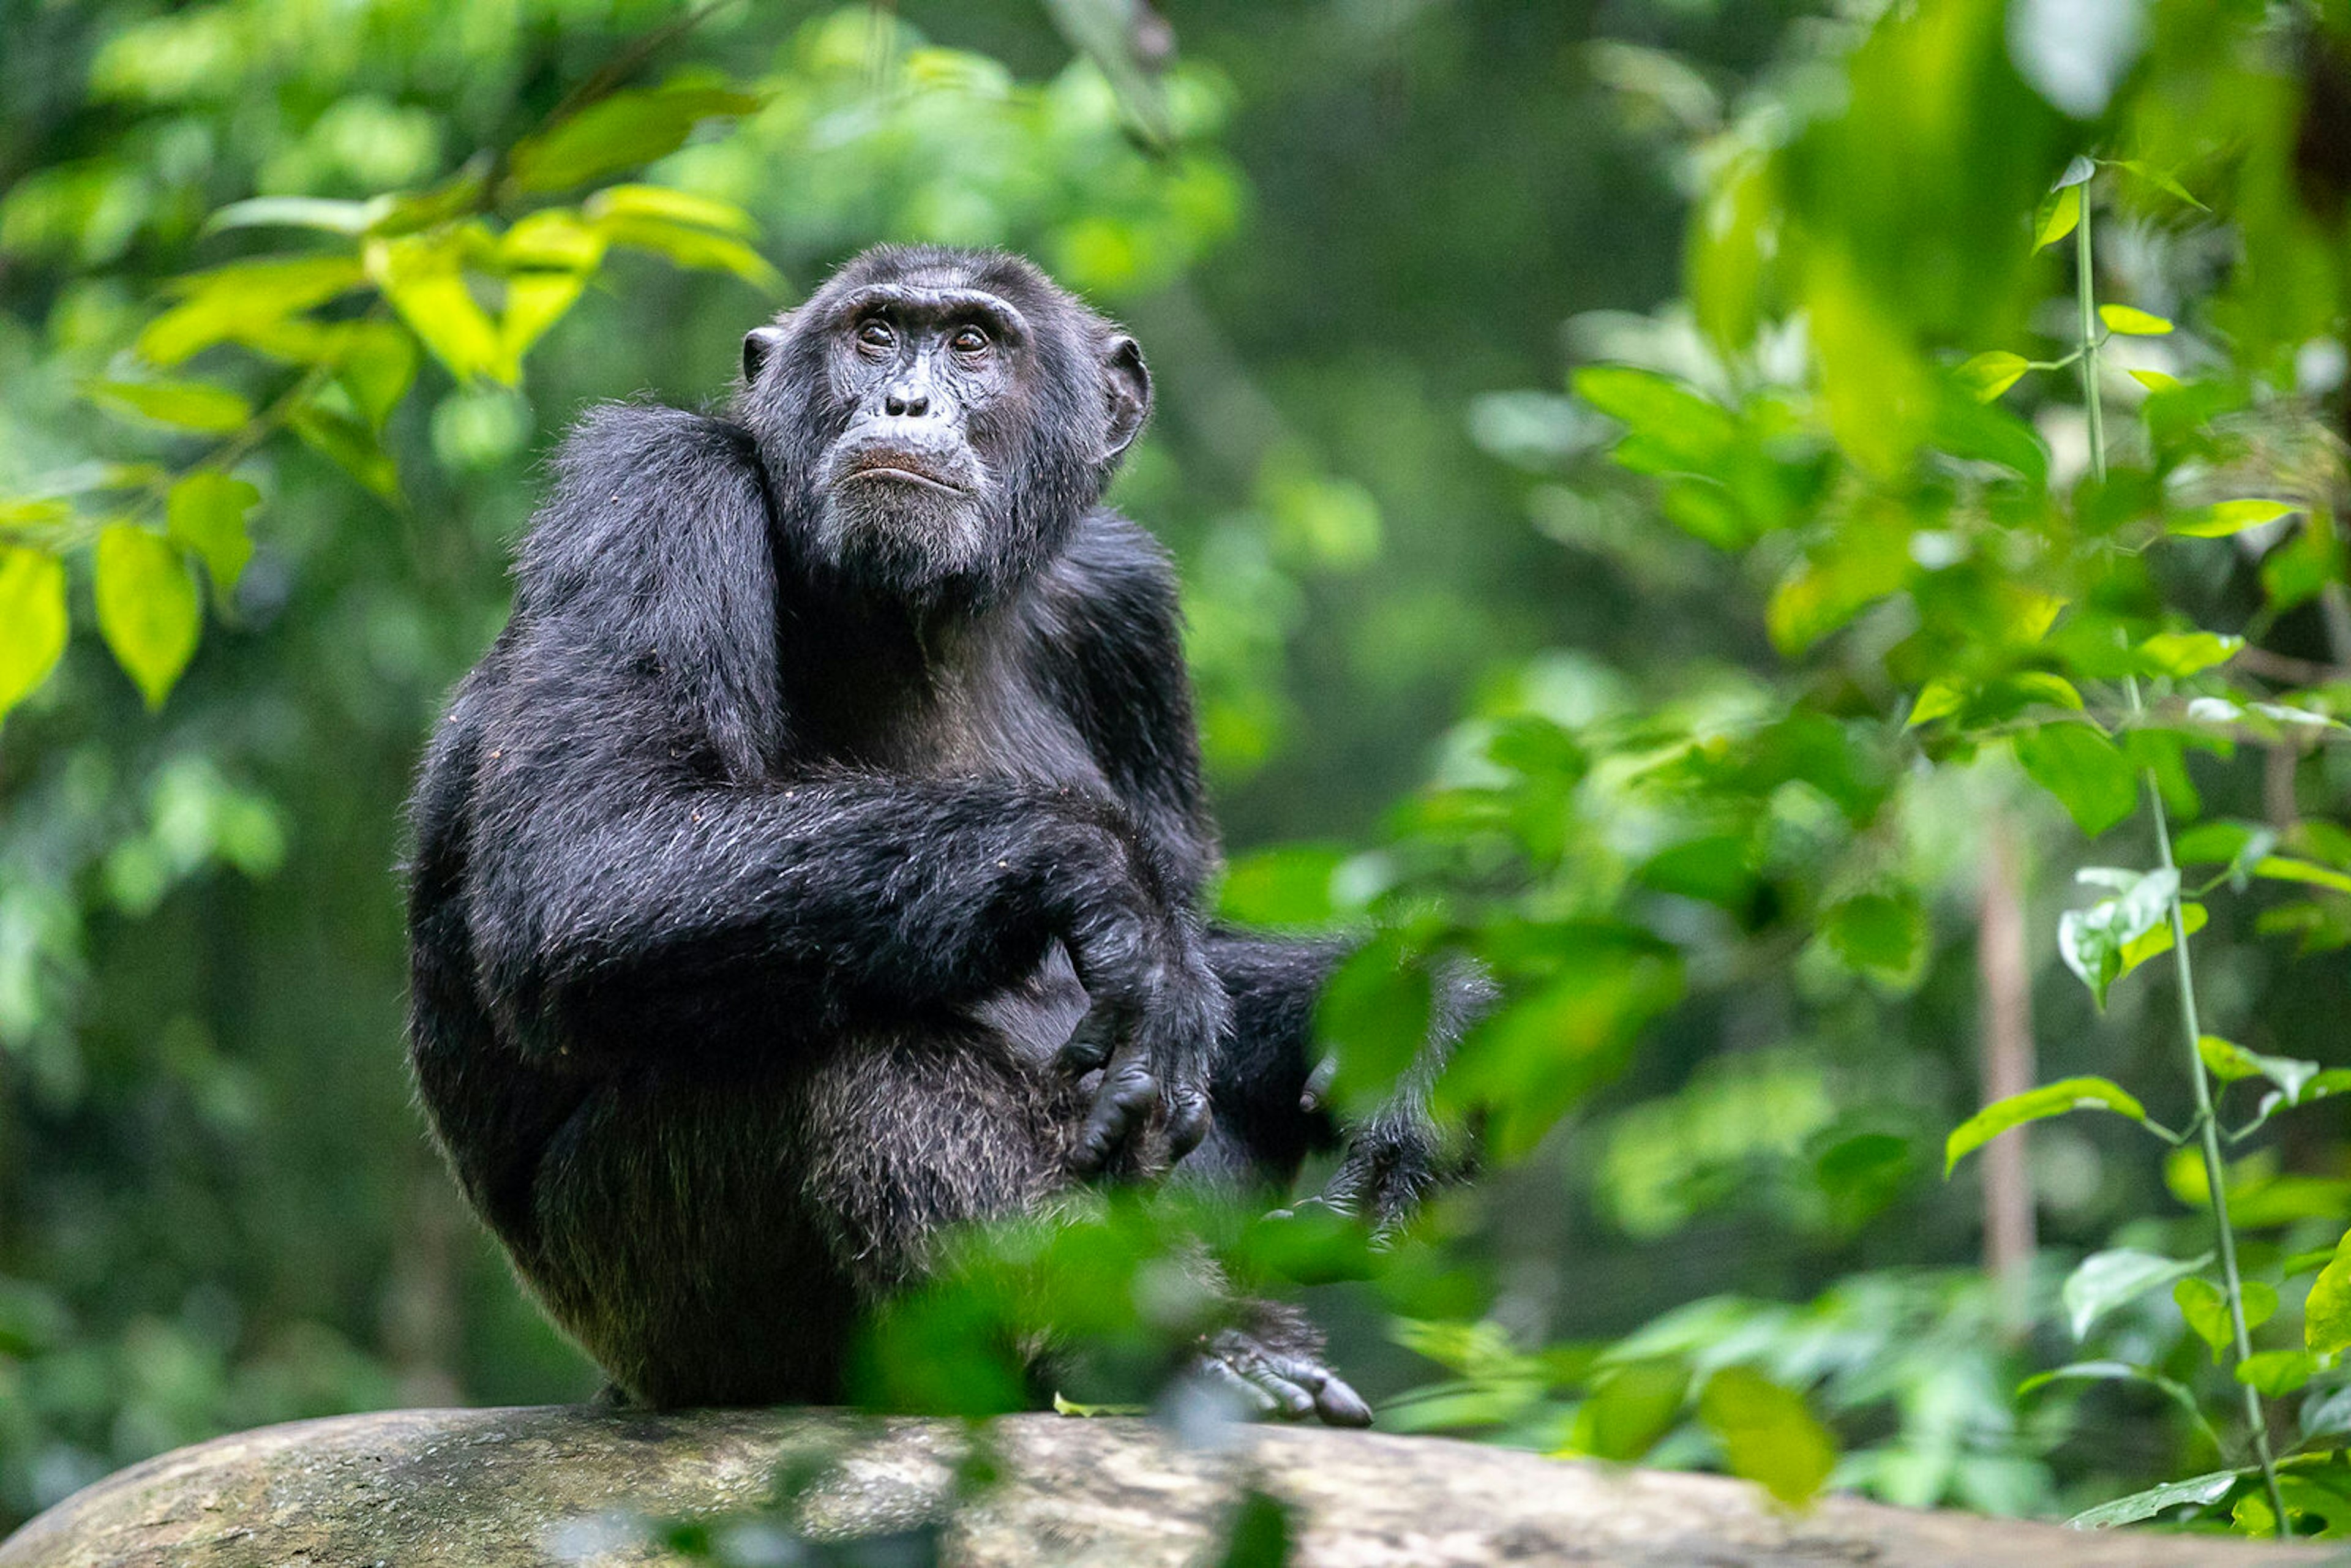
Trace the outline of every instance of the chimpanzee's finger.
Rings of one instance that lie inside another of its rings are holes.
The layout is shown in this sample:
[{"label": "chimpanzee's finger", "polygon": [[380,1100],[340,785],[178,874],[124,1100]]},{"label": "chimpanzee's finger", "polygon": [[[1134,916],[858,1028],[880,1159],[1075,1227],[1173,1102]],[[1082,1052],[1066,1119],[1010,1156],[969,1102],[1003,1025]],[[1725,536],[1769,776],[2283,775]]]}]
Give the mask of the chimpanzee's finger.
[{"label": "chimpanzee's finger", "polygon": [[1213,1114],[1209,1100],[1204,1090],[1187,1087],[1172,1094],[1167,1126],[1170,1161],[1179,1161],[1204,1140],[1213,1124]]},{"label": "chimpanzee's finger", "polygon": [[1160,1099],[1160,1087],[1139,1055],[1126,1050],[1113,1056],[1070,1157],[1072,1166],[1081,1176],[1100,1172],[1140,1131]]}]

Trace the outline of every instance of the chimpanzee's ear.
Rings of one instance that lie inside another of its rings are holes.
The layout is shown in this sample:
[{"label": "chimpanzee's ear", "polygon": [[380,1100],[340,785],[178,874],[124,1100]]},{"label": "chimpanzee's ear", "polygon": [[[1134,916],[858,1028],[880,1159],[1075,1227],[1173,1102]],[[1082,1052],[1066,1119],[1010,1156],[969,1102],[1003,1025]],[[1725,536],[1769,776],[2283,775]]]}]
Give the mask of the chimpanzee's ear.
[{"label": "chimpanzee's ear", "polygon": [[1104,375],[1108,416],[1105,459],[1117,458],[1132,442],[1149,414],[1152,400],[1151,380],[1137,344],[1131,337],[1119,333],[1109,340],[1104,349]]},{"label": "chimpanzee's ear", "polygon": [[747,386],[756,383],[764,366],[783,343],[787,335],[785,327],[780,322],[753,329],[745,337],[742,351],[743,379]]}]

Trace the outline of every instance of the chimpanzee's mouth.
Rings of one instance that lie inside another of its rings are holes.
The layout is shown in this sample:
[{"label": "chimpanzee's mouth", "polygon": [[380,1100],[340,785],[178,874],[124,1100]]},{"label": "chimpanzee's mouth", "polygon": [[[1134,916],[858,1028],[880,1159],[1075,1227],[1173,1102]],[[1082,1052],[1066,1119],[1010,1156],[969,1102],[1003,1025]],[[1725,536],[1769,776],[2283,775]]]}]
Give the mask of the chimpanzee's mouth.
[{"label": "chimpanzee's mouth", "polygon": [[857,465],[842,476],[842,482],[863,479],[870,479],[913,484],[948,494],[962,495],[967,493],[962,486],[951,483],[933,474],[896,464],[872,463]]}]

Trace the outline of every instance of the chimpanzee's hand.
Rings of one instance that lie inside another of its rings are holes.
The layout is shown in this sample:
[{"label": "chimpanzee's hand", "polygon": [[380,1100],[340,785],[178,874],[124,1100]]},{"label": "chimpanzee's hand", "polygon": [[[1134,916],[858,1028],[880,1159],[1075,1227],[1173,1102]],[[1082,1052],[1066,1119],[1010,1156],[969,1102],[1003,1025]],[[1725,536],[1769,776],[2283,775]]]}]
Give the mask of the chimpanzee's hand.
[{"label": "chimpanzee's hand", "polygon": [[1085,1123],[1072,1147],[1071,1165],[1079,1175],[1093,1175],[1111,1166],[1149,1127],[1155,1110],[1163,1111],[1166,1161],[1171,1165],[1199,1144],[1210,1128],[1209,1076],[1217,1040],[1227,1028],[1229,1008],[1222,986],[1205,960],[1196,936],[1181,917],[1154,920],[1124,914],[1075,930],[1070,944],[1073,965],[1092,1002],[1061,1054],[1064,1069],[1080,1074],[1100,1066],[1103,1072]]}]

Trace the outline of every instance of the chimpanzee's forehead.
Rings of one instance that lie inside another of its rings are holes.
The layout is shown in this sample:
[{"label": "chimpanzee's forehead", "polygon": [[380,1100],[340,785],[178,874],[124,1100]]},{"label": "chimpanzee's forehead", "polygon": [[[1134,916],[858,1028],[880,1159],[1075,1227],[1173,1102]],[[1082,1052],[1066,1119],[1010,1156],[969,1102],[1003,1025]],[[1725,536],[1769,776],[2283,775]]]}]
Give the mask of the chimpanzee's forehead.
[{"label": "chimpanzee's forehead", "polygon": [[927,247],[879,248],[861,255],[838,272],[823,292],[837,298],[854,290],[892,284],[920,291],[946,292],[969,290],[994,295],[1028,315],[1090,317],[1092,313],[1026,259],[1008,253]]}]

